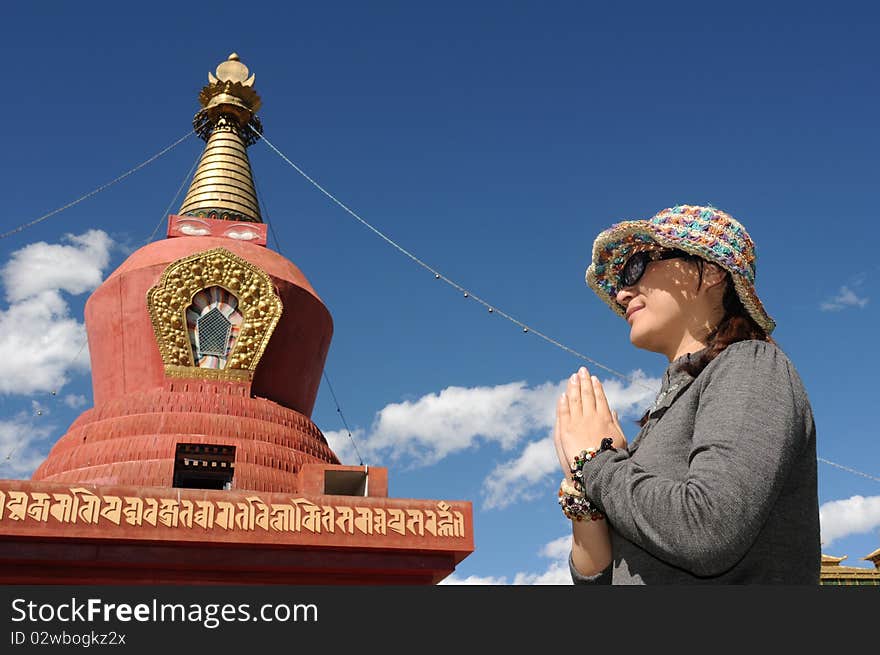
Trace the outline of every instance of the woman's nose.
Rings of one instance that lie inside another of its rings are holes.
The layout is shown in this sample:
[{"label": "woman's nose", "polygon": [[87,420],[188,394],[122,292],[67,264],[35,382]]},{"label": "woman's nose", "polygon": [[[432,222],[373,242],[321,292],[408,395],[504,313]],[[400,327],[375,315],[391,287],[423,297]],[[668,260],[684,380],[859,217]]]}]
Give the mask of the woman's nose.
[{"label": "woman's nose", "polygon": [[616,301],[625,308],[628,304],[634,295],[630,287],[625,287],[617,292],[616,297]]}]

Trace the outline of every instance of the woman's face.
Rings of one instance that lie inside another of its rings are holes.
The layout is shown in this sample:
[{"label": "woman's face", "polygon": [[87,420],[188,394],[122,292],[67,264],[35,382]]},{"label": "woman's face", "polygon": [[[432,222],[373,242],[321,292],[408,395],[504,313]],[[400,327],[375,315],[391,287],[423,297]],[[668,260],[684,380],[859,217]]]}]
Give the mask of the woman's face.
[{"label": "woman's face", "polygon": [[617,301],[626,311],[626,319],[630,327],[630,341],[638,348],[667,355],[671,361],[685,352],[694,352],[705,346],[705,337],[723,314],[720,294],[725,286],[718,283],[724,280],[724,272],[712,264],[704,264],[702,286],[697,263],[678,258],[648,262],[643,276],[634,285],[622,288],[616,296]]}]

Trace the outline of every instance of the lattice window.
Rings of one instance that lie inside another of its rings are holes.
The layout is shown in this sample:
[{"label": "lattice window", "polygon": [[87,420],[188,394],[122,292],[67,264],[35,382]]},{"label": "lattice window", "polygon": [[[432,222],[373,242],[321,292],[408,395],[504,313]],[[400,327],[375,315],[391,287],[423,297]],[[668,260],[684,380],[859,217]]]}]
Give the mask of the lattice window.
[{"label": "lattice window", "polygon": [[231,322],[215,306],[197,320],[197,336],[199,357],[210,355],[226,358],[230,331],[232,326]]},{"label": "lattice window", "polygon": [[227,360],[235,345],[243,320],[237,299],[230,291],[218,286],[213,286],[201,290],[193,297],[192,304],[186,309],[186,319],[195,365],[201,368],[209,368],[220,369],[225,368]]}]

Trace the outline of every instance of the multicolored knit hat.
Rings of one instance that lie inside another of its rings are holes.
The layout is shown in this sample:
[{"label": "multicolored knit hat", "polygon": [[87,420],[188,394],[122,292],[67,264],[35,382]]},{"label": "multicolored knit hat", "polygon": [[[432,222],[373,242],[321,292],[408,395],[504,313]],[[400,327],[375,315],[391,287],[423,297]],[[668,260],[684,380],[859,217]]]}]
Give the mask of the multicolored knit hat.
[{"label": "multicolored knit hat", "polygon": [[729,272],[740,300],[751,316],[769,335],[775,327],[775,323],[765,310],[755,290],[756,258],[754,243],[742,225],[729,214],[710,206],[679,205],[661,211],[648,220],[633,220],[616,223],[598,235],[593,246],[592,261],[586,272],[586,283],[617,313],[625,318],[625,309],[616,300],[618,278],[626,262],[633,253],[660,247],[677,249],[690,253],[717,264]]}]

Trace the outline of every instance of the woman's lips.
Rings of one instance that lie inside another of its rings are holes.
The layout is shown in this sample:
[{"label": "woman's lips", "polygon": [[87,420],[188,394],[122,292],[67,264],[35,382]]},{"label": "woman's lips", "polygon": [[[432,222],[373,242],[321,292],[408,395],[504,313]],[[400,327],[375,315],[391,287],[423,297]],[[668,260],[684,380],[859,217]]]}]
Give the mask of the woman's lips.
[{"label": "woman's lips", "polygon": [[633,310],[627,314],[627,321],[629,321],[634,314],[644,308],[640,307]]}]

